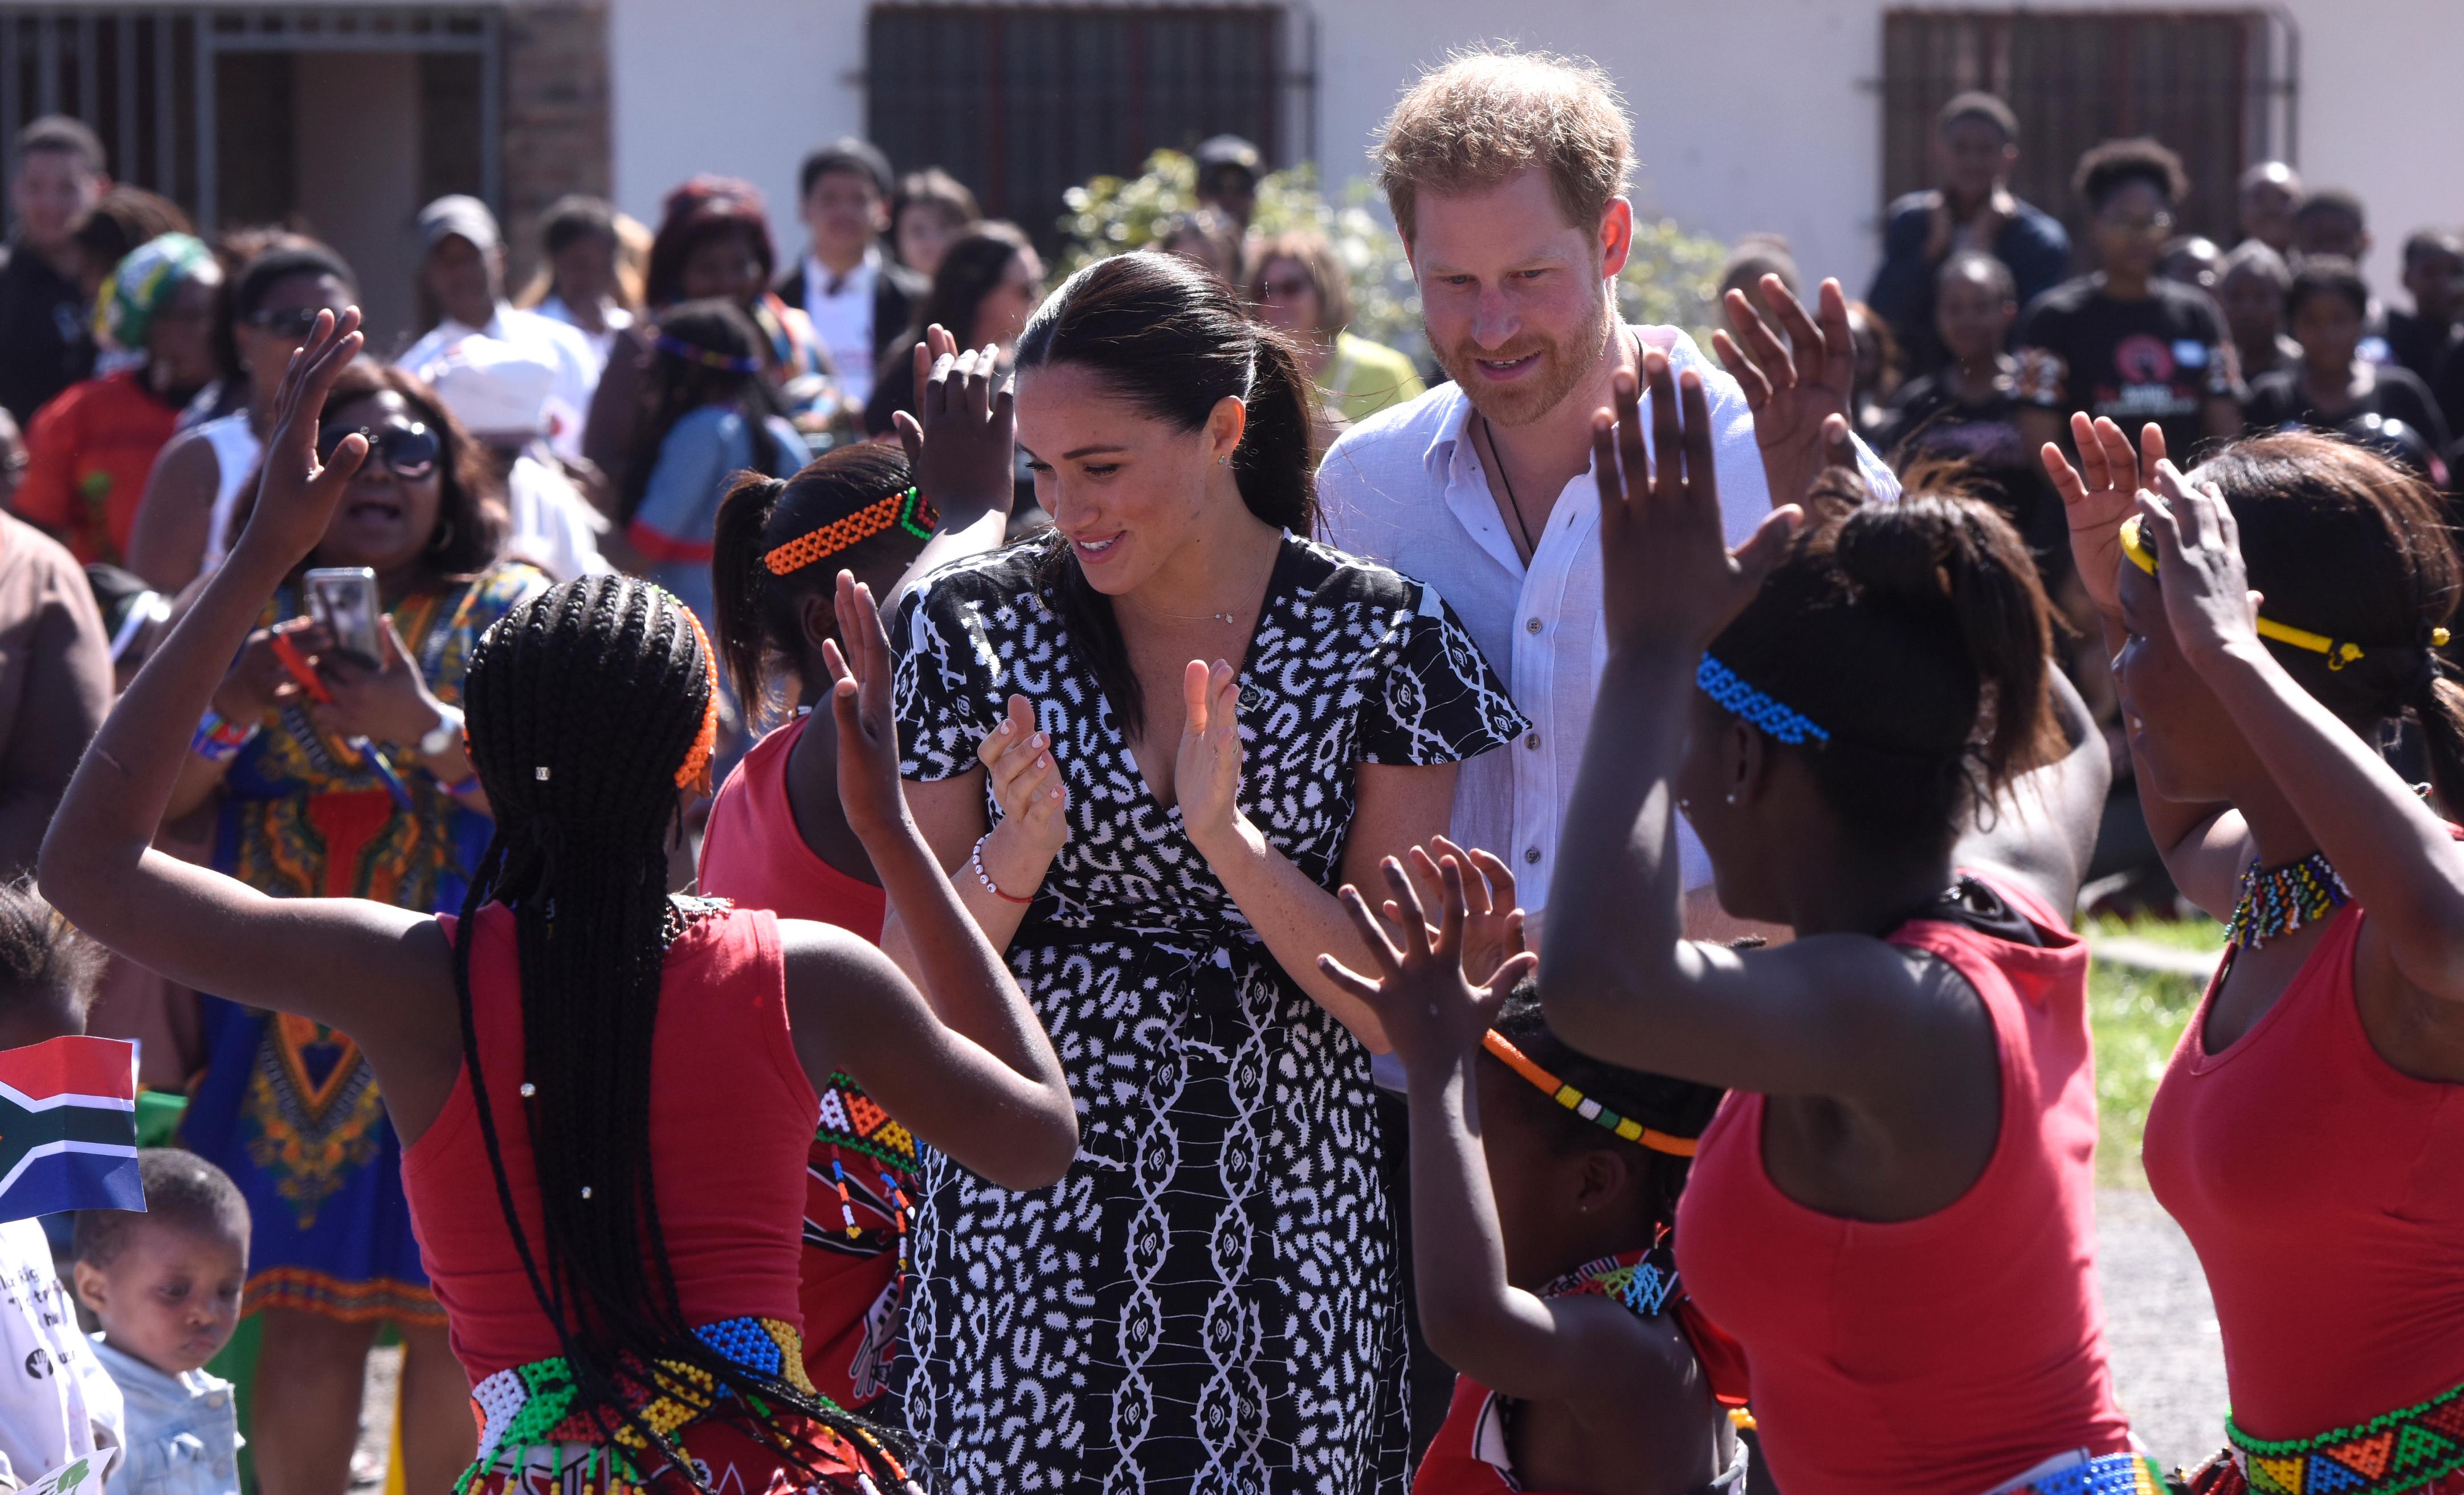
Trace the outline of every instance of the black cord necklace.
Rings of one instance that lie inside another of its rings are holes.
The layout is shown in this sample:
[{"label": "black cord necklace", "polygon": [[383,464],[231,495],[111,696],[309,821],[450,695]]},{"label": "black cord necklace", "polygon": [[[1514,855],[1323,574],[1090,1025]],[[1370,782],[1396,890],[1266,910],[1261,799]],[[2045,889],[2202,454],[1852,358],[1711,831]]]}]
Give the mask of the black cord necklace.
[{"label": "black cord necklace", "polygon": [[1536,558],[1536,546],[1525,520],[1501,451],[1495,445],[1493,430],[1486,415],[1481,414],[1484,437],[1494,462],[1527,556]]}]

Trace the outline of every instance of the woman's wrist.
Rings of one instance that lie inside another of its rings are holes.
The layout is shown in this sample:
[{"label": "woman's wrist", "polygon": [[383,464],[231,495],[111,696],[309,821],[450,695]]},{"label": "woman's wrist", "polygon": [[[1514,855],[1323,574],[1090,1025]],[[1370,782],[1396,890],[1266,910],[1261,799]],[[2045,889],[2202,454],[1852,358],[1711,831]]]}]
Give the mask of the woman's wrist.
[{"label": "woman's wrist", "polygon": [[1030,897],[1040,887],[1058,849],[1033,846],[1016,821],[1005,817],[979,840],[975,855],[982,876],[994,884],[998,893],[1014,901]]},{"label": "woman's wrist", "polygon": [[1255,857],[1267,845],[1236,805],[1226,821],[1220,825],[1206,826],[1185,821],[1184,828],[1195,847],[1220,876],[1226,865]]}]

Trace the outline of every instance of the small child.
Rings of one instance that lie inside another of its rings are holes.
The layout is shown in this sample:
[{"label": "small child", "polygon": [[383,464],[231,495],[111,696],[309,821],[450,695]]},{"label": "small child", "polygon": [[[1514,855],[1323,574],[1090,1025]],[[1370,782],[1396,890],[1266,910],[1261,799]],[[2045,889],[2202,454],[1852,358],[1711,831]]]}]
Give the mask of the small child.
[{"label": "small child", "polygon": [[[1691,1311],[1676,1283],[1670,1231],[1695,1143],[1724,1094],[1716,1088],[1608,1066],[1570,1050],[1547,1029],[1517,930],[1510,872],[1484,852],[1475,868],[1444,842],[1434,866],[1416,847],[1412,882],[1390,861],[1388,919],[1408,931],[1399,952],[1350,887],[1344,898],[1377,956],[1383,979],[1372,982],[1321,956],[1328,973],[1374,1007],[1408,1076],[1413,1251],[1419,1313],[1427,1345],[1460,1373],[1452,1406],[1419,1467],[1413,1495],[1485,1495],[1544,1490],[1573,1495],[1743,1495],[1749,1461],[1720,1402],[1743,1393],[1733,1350]],[[1444,886],[1443,923],[1432,938],[1411,882]]]},{"label": "small child", "polygon": [[144,1149],[139,1155],[147,1211],[81,1211],[74,1245],[76,1294],[103,1327],[94,1337],[97,1356],[121,1391],[126,1410],[126,1462],[109,1483],[114,1495],[238,1495],[238,1435],[232,1384],[201,1370],[234,1333],[246,1276],[251,1226],[246,1201],[229,1176],[211,1162],[181,1149]]},{"label": "small child", "polygon": [[[0,1477],[12,1485],[28,1484],[77,1459],[98,1457],[109,1476],[123,1448],[121,1396],[77,1329],[74,1307],[58,1277],[42,1222],[30,1219],[0,1222]],[[85,1031],[85,1017],[107,958],[102,949],[77,934],[38,892],[30,878],[0,884],[0,1049],[24,1047]]]}]

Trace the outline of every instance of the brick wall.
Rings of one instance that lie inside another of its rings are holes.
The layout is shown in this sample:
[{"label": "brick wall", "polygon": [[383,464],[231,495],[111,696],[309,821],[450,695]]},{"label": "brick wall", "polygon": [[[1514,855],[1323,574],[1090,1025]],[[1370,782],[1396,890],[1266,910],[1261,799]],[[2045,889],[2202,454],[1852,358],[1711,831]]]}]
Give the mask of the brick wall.
[{"label": "brick wall", "polygon": [[572,192],[606,197],[611,194],[610,99],[606,11],[604,4],[513,4],[503,13],[504,80],[502,209],[509,253],[509,285],[519,288],[538,266],[538,217],[555,199]]}]

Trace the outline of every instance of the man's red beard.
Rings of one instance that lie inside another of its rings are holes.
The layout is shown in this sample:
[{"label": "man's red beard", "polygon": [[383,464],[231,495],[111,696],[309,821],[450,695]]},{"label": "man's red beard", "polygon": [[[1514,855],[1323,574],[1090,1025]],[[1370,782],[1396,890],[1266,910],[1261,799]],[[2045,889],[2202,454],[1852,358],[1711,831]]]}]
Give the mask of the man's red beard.
[{"label": "man's red beard", "polygon": [[[1614,315],[1613,304],[1604,288],[1598,293],[1590,325],[1573,340],[1551,340],[1525,328],[1506,349],[1483,349],[1466,338],[1451,347],[1433,346],[1433,355],[1483,418],[1497,426],[1515,427],[1536,421],[1555,408],[1589,375],[1606,344]],[[1508,386],[1490,384],[1475,365],[1480,363],[1509,363],[1537,354],[1537,367]]]}]

